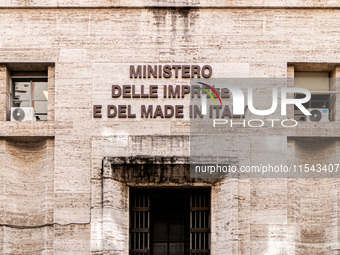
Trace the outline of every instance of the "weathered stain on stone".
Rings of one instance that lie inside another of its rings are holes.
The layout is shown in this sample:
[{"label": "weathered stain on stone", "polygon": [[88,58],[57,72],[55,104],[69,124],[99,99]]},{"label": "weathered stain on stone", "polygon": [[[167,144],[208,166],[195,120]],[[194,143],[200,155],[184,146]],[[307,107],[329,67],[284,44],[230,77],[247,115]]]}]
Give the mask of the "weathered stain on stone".
[{"label": "weathered stain on stone", "polygon": [[107,162],[104,166],[109,167],[108,163],[111,162],[110,168],[102,171],[109,174],[109,178],[132,185],[145,184],[151,185],[154,184],[166,185],[175,184],[210,183],[215,183],[217,179],[196,179],[190,177],[190,171],[189,158],[181,157],[160,157],[140,156],[132,157],[105,158],[104,161]]},{"label": "weathered stain on stone", "polygon": [[171,33],[175,36],[179,36],[183,34],[184,37],[187,38],[190,27],[195,25],[195,22],[198,17],[198,13],[197,8],[191,7],[187,7],[185,8],[152,8],[148,9],[152,12],[155,21],[154,23],[157,27],[157,29],[161,31],[161,28],[166,28],[167,17],[169,17],[171,21],[170,25],[170,29]]}]

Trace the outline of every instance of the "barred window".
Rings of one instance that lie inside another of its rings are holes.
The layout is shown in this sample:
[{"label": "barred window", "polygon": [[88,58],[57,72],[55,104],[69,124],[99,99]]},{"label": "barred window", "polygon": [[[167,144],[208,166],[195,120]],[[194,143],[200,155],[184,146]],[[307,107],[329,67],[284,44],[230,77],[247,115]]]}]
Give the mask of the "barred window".
[{"label": "barred window", "polygon": [[131,190],[130,195],[130,254],[137,254],[142,255],[146,254],[157,255],[178,255],[201,254],[210,254],[210,189],[205,188],[185,189],[140,189],[136,188]]}]

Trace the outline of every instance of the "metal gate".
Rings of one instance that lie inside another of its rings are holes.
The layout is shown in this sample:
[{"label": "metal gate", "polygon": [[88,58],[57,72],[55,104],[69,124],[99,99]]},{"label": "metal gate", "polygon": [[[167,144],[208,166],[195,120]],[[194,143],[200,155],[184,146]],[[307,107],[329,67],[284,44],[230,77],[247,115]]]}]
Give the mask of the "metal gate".
[{"label": "metal gate", "polygon": [[[130,253],[132,255],[144,255],[149,254],[156,255],[158,254],[152,254],[150,247],[150,228],[151,224],[150,219],[150,190],[142,189],[131,189],[130,204]],[[192,189],[188,194],[190,197],[190,220],[190,254],[202,255],[210,254],[210,189]]]}]

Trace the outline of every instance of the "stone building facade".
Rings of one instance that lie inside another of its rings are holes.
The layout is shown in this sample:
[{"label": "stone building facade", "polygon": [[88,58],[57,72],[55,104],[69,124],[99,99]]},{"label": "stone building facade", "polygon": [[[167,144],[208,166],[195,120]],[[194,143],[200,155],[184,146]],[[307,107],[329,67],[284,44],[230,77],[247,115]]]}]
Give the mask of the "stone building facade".
[{"label": "stone building facade", "polygon": [[[340,2],[334,0],[302,1],[265,0],[261,1],[155,0],[138,1],[126,0],[75,1],[67,0],[0,0],[0,235],[0,254],[133,254],[157,254],[152,247],[156,245],[155,233],[151,226],[138,229],[131,227],[134,212],[144,212],[144,219],[150,221],[150,206],[146,203],[138,205],[133,203],[132,194],[147,194],[149,201],[160,202],[157,192],[172,202],[171,193],[182,198],[185,204],[200,192],[209,200],[199,205],[190,204],[190,218],[197,212],[209,215],[208,222],[199,227],[190,226],[190,240],[181,240],[185,251],[195,255],[191,242],[195,233],[203,233],[208,243],[196,248],[198,254],[340,254],[339,183],[338,178],[249,178],[243,179],[227,178],[218,180],[190,178],[188,167],[190,163],[190,119],[186,113],[183,118],[125,118],[107,117],[107,105],[130,105],[134,110],[143,105],[183,105],[187,113],[191,98],[112,98],[112,85],[190,85],[190,79],[180,77],[140,79],[130,78],[130,65],[210,65],[213,69],[212,78],[293,78],[297,72],[328,72],[331,78],[340,78],[339,26]],[[336,163],[340,156],[339,124],[340,118],[340,85],[336,81],[329,86],[333,92],[332,121],[323,123],[303,123],[282,136],[281,130],[272,130],[269,135],[278,137],[278,146],[270,147],[264,141],[269,132],[247,128],[241,131],[243,145],[227,148],[232,156],[246,159],[253,165],[263,155],[274,158],[286,152],[285,162]],[[10,121],[15,79],[38,79],[47,79],[47,121]],[[138,237],[148,243],[140,247],[133,247],[133,233],[143,234],[151,232],[154,237]],[[102,105],[101,118],[94,114],[94,105]],[[168,239],[166,245],[170,251],[171,243]]]}]

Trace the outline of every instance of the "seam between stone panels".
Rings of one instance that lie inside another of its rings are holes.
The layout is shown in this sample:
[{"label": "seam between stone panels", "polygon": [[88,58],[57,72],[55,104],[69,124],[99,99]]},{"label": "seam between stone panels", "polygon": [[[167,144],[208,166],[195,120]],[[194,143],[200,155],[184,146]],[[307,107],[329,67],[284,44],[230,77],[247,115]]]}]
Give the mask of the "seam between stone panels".
[{"label": "seam between stone panels", "polygon": [[91,224],[91,220],[90,222],[84,223],[69,223],[65,224],[55,223],[50,223],[39,225],[26,226],[20,225],[4,224],[0,224],[0,227],[6,227],[18,229],[31,229],[47,227],[60,226],[78,225],[87,225]]}]

